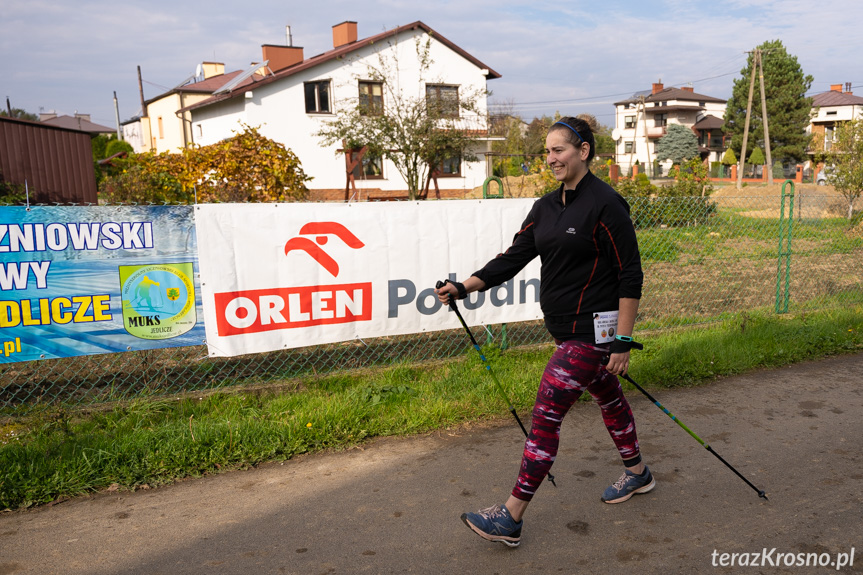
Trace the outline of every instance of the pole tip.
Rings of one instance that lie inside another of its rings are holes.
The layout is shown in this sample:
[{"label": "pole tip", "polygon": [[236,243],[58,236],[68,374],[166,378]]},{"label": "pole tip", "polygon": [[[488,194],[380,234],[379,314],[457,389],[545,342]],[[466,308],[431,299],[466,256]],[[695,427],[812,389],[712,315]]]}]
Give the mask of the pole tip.
[{"label": "pole tip", "polygon": [[758,493],[759,497],[764,499],[767,501],[769,501],[768,497],[766,495],[764,490],[760,490]]}]

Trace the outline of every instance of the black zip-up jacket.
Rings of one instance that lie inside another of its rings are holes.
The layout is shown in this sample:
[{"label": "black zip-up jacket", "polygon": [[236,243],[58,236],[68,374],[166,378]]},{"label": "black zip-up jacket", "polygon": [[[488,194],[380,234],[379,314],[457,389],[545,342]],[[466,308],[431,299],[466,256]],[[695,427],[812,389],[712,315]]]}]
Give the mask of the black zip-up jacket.
[{"label": "black zip-up jacket", "polygon": [[629,206],[625,199],[606,183],[588,172],[573,190],[566,190],[566,205],[561,200],[562,186],[536,201],[509,249],[492,260],[484,267],[473,274],[487,284],[483,291],[508,281],[538,255],[541,259],[540,303],[548,330],[556,339],[594,342],[593,313],[618,310],[620,298],[641,298],[643,276],[635,231],[629,215]]}]

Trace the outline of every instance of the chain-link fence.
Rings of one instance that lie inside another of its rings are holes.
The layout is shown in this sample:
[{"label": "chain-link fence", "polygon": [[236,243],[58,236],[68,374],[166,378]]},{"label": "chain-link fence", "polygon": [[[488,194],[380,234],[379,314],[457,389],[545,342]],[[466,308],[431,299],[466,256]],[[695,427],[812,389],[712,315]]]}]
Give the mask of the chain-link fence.
[{"label": "chain-link fence", "polygon": [[[825,195],[813,187],[799,190],[794,197],[744,195],[747,190],[717,193],[707,198],[638,198],[630,201],[637,228],[646,280],[636,331],[694,328],[744,312],[761,311],[778,313],[846,307],[863,302],[863,221],[847,219],[848,204],[840,195]],[[301,376],[411,361],[440,360],[469,352],[463,332],[455,331],[350,342],[230,358],[210,358],[204,346],[153,350],[6,364],[0,367],[0,416],[18,415],[45,404],[90,405],[144,396],[157,396],[233,386],[289,386]],[[505,347],[545,343],[550,340],[540,321],[479,328],[476,333]]]}]

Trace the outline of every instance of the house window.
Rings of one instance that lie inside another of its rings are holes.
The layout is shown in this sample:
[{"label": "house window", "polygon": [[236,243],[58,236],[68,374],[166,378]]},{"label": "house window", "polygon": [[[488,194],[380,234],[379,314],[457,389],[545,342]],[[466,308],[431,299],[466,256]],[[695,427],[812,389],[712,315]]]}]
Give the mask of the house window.
[{"label": "house window", "polygon": [[827,116],[835,116],[837,115],[837,111],[828,111],[824,114]]},{"label": "house window", "polygon": [[634,153],[635,151],[635,142],[625,142],[624,145],[624,153]]},{"label": "house window", "polygon": [[631,115],[629,116],[625,116],[624,123],[625,129],[631,129],[635,127],[636,121],[636,117],[635,115]]},{"label": "house window", "polygon": [[461,177],[461,155],[455,154],[444,158],[439,167],[439,170],[443,176],[457,177]]},{"label": "house window", "polygon": [[667,127],[667,113],[661,113],[654,116],[654,127]]},{"label": "house window", "polygon": [[457,86],[434,84],[426,84],[426,100],[429,114],[436,117],[455,118],[459,117],[459,98]]},{"label": "house window", "polygon": [[305,96],[305,107],[307,113],[331,113],[329,94],[330,92],[330,80],[324,81],[308,82],[304,84]]},{"label": "house window", "polygon": [[359,107],[361,115],[383,115],[383,85],[381,82],[359,81]]},{"label": "house window", "polygon": [[363,157],[361,163],[356,166],[353,171],[353,175],[355,179],[383,179],[382,158],[371,154],[367,152]]},{"label": "house window", "polygon": [[164,138],[164,133],[163,118],[159,115],[157,122],[158,124],[159,138],[162,139]]}]

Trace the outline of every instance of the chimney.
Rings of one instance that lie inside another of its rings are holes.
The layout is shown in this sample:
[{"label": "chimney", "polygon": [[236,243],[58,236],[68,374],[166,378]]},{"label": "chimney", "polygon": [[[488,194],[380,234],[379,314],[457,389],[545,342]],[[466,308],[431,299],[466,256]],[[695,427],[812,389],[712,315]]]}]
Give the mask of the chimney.
[{"label": "chimney", "polygon": [[652,94],[655,94],[662,91],[664,88],[664,86],[660,78],[659,82],[655,83],[652,84]]},{"label": "chimney", "polygon": [[86,121],[91,121],[91,115],[89,114],[76,113],[74,115],[75,118],[80,119]]},{"label": "chimney", "polygon": [[690,86],[686,86],[681,88],[682,90],[687,92],[694,93],[694,87]]},{"label": "chimney", "polygon": [[268,67],[274,73],[304,61],[303,47],[285,46],[266,44],[262,46],[262,57],[264,61],[269,61]]},{"label": "chimney", "polygon": [[209,62],[203,62],[202,67],[204,79],[224,74],[225,67],[225,63]]},{"label": "chimney", "polygon": [[333,41],[334,49],[357,41],[357,23],[353,21],[346,21],[333,27]]},{"label": "chimney", "polygon": [[842,84],[832,84],[830,90],[831,91],[842,92]]},{"label": "chimney", "polygon": [[845,93],[849,95],[853,95],[853,93],[851,91],[851,82],[846,82],[845,85]]},{"label": "chimney", "polygon": [[52,112],[40,112],[39,117],[39,121],[42,122],[52,119],[57,117],[57,113],[54,111],[50,111]]}]

